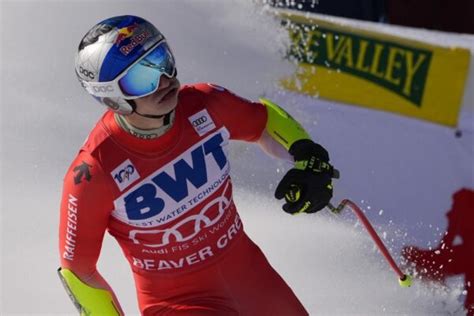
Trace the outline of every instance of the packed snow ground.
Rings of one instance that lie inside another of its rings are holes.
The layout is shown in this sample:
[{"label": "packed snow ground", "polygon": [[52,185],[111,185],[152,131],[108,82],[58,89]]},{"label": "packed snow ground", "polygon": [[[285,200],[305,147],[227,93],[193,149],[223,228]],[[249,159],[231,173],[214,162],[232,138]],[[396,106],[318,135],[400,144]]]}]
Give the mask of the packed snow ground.
[{"label": "packed snow ground", "polygon": [[[1,248],[1,276],[0,311],[1,315],[76,314],[56,275],[58,264],[57,241],[58,209],[63,174],[88,133],[104,110],[81,89],[74,75],[73,58],[78,42],[89,28],[101,19],[120,14],[140,15],[155,23],[167,37],[177,59],[180,79],[183,83],[205,81],[218,83],[252,100],[265,94],[286,107],[331,154],[333,163],[341,170],[342,178],[336,182],[336,202],[347,196],[362,205],[393,251],[397,260],[400,248],[409,242],[424,246],[436,244],[445,228],[444,212],[450,208],[450,195],[461,185],[472,185],[472,176],[449,164],[454,156],[460,165],[468,163],[472,156],[472,134],[466,133],[462,139],[454,139],[453,130],[413,120],[283,92],[275,87],[278,78],[291,74],[295,67],[281,58],[286,37],[275,20],[256,9],[252,1],[134,1],[1,1]],[[411,289],[400,289],[395,277],[361,226],[348,214],[334,216],[325,211],[318,214],[294,217],[283,213],[278,202],[272,198],[275,186],[288,166],[264,155],[256,146],[238,143],[232,147],[232,172],[236,185],[235,199],[247,232],[261,247],[273,265],[289,283],[312,315],[381,315],[386,314],[409,315],[462,314],[462,290],[459,279],[451,279],[448,289],[416,282]],[[138,313],[130,269],[113,239],[106,237],[98,268],[115,290],[128,316]],[[419,179],[431,179],[434,165],[447,167],[439,171],[440,183],[433,184]],[[446,195],[433,195],[434,186]]]}]

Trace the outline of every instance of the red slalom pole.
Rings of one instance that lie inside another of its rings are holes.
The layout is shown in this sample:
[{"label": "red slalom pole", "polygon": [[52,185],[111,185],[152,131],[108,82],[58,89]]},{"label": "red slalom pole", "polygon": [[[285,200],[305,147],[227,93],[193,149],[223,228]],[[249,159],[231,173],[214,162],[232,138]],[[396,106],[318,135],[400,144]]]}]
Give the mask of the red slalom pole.
[{"label": "red slalom pole", "polygon": [[339,213],[343,210],[346,205],[352,210],[365,227],[375,243],[391,267],[398,276],[400,286],[405,287],[411,286],[412,278],[408,275],[403,273],[396,263],[386,247],[367,218],[362,211],[358,205],[348,199],[344,199],[336,208],[331,204],[328,205],[329,209],[334,213]]}]

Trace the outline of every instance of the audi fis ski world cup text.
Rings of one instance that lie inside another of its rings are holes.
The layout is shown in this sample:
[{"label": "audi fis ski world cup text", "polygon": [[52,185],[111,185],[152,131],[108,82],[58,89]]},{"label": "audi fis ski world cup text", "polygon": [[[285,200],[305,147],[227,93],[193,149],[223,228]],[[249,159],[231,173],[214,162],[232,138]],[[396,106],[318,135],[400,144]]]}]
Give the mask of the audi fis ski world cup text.
[{"label": "audi fis ski world cup text", "polygon": [[219,237],[215,245],[206,246],[186,256],[176,259],[141,259],[132,256],[132,265],[138,268],[149,271],[158,271],[174,269],[178,269],[193,265],[208,259],[214,256],[216,251],[226,248],[229,244],[238,234],[242,232],[242,223],[239,216],[236,214],[234,221],[229,227],[226,232]]}]

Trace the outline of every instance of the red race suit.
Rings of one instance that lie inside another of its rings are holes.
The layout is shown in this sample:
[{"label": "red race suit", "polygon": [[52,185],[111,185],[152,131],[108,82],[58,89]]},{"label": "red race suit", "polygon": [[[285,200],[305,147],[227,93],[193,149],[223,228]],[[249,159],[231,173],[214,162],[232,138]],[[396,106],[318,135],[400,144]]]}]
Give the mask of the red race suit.
[{"label": "red race suit", "polygon": [[241,98],[218,86],[207,84],[197,84],[183,87],[180,91],[172,127],[162,136],[152,139],[141,139],[123,130],[116,121],[113,112],[107,111],[92,131],[65,175],[60,217],[59,246],[62,268],[68,268],[90,285],[106,283],[95,270],[105,231],[109,232],[118,242],[133,271],[141,314],[149,315],[307,315],[306,311],[287,284],[270,265],[261,251],[247,236],[233,201],[227,147],[231,139],[256,142],[264,131],[268,115],[264,106]]}]

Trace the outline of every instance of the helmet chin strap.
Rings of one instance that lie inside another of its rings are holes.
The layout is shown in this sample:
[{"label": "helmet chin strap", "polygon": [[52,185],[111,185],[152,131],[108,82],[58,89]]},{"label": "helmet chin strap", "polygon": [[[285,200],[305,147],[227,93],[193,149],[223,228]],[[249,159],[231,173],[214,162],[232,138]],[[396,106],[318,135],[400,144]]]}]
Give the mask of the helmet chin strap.
[{"label": "helmet chin strap", "polygon": [[175,110],[174,109],[169,112],[165,114],[160,115],[142,114],[134,110],[134,114],[135,113],[140,116],[153,119],[159,119],[164,118],[163,121],[163,125],[168,125],[170,122],[171,113]]},{"label": "helmet chin strap", "polygon": [[144,114],[140,113],[134,109],[133,112],[134,113],[135,113],[140,116],[148,118],[156,119],[160,119],[171,113],[171,111],[165,114],[159,115]]},{"label": "helmet chin strap", "polygon": [[168,125],[170,123],[170,119],[171,113],[175,110],[173,109],[167,113],[160,115],[145,114],[139,113],[136,109],[136,105],[134,101],[132,100],[126,100],[132,107],[132,113],[135,113],[140,116],[153,119],[159,119],[164,118],[163,123],[164,125]]}]

